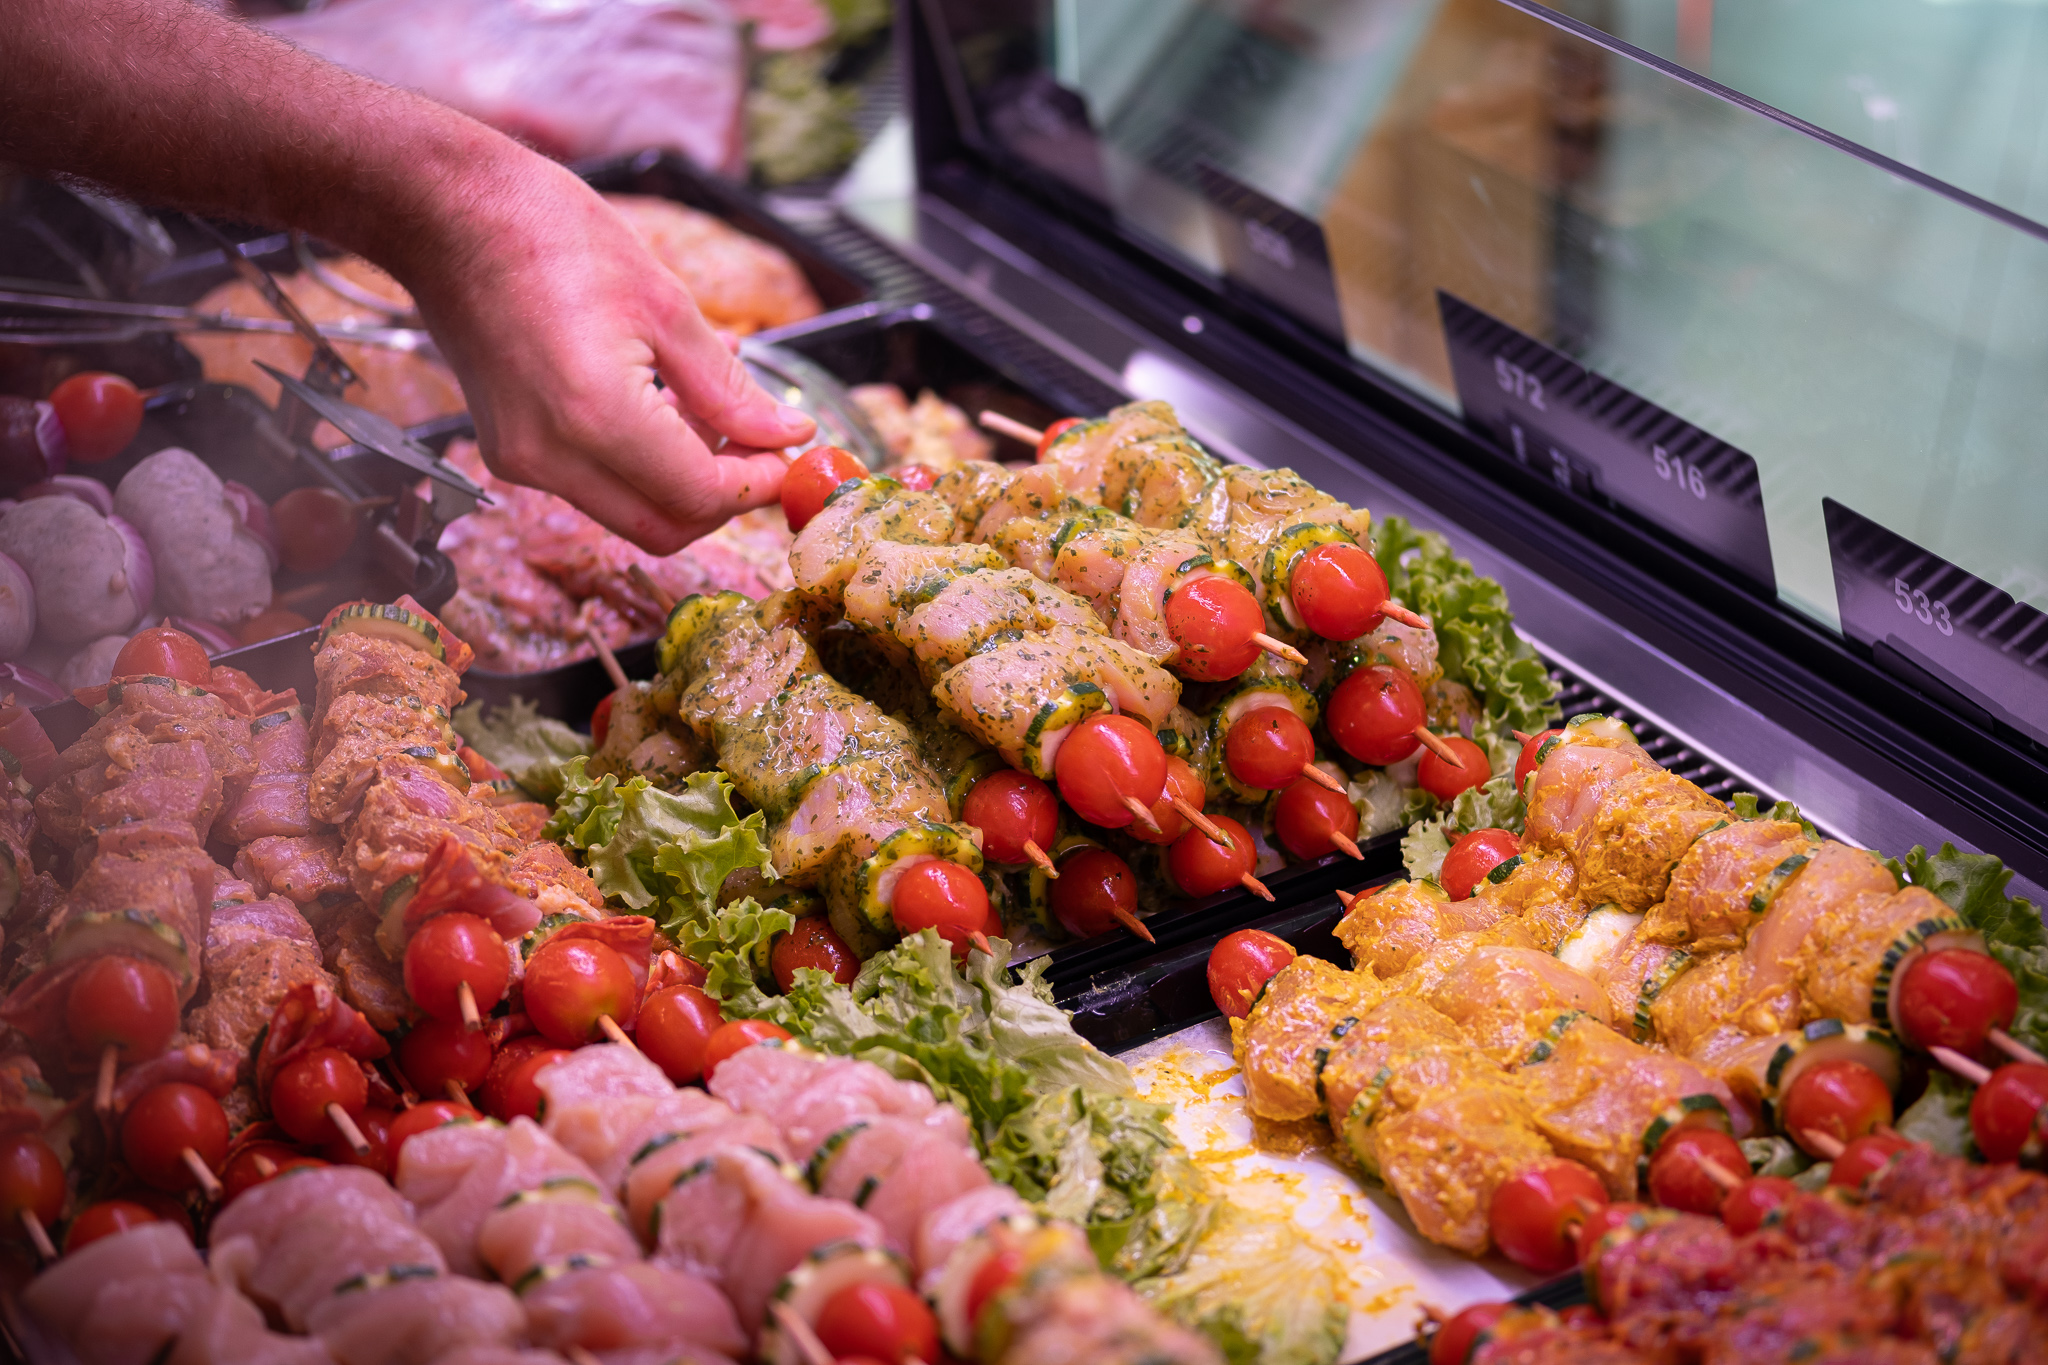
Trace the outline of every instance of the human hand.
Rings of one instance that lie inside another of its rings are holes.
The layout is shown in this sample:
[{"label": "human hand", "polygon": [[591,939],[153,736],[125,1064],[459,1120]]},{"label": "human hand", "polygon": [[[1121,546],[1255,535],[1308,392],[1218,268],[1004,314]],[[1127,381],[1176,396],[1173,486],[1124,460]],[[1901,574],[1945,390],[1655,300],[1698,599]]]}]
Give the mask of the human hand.
[{"label": "human hand", "polygon": [[[435,208],[430,242],[408,247],[397,270],[463,385],[486,463],[503,478],[553,491],[650,553],[668,554],[744,511],[777,499],[786,463],[777,452],[814,434],[810,417],[778,403],[754,384],[726,341],[705,322],[683,285],[644,248],[621,217],[573,174],[539,156],[517,150],[457,186]],[[701,430],[722,434],[736,453],[713,453]]]}]

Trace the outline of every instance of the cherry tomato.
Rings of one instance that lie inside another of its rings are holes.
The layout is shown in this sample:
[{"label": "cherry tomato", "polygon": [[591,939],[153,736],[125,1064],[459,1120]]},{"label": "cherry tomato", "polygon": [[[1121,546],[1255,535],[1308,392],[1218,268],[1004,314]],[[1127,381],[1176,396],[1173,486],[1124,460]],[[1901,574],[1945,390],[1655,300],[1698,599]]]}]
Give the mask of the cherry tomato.
[{"label": "cherry tomato", "polygon": [[897,1363],[909,1359],[929,1362],[940,1359],[937,1319],[919,1296],[907,1288],[876,1283],[862,1283],[843,1288],[825,1301],[816,1324],[817,1337],[835,1357],[866,1356]]},{"label": "cherry tomato", "polygon": [[242,645],[252,645],[307,629],[313,625],[312,621],[299,613],[285,608],[273,607],[264,610],[235,628],[237,638]]},{"label": "cherry tomato", "polygon": [[1844,1144],[1893,1120],[1892,1094],[1882,1078],[1868,1067],[1854,1061],[1844,1060],[1816,1064],[1797,1075],[1781,1105],[1779,1123],[1784,1132],[1805,1148],[1804,1134],[1810,1131],[1825,1134]]},{"label": "cherry tomato", "polygon": [[166,626],[147,628],[131,637],[118,653],[110,676],[115,679],[138,676],[160,676],[196,686],[203,686],[211,682],[212,667],[204,647],[189,634]]},{"label": "cherry tomato", "polygon": [[1388,582],[1372,555],[1355,544],[1329,543],[1311,548],[1295,562],[1289,589],[1291,600],[1305,627],[1328,640],[1354,640],[1378,626],[1384,618],[1381,607],[1388,599]]},{"label": "cherry tomato", "polygon": [[1225,1016],[1235,1018],[1245,1018],[1267,982],[1298,955],[1292,946],[1275,935],[1262,930],[1246,929],[1233,932],[1219,941],[1210,953],[1206,971],[1208,986],[1213,1001]]},{"label": "cherry tomato", "polygon": [[807,452],[792,463],[786,471],[781,492],[781,504],[792,533],[800,530],[822,510],[833,491],[848,480],[868,478],[870,471],[857,457],[838,447],[818,446]]},{"label": "cherry tomato", "polygon": [[1944,949],[1922,954],[1911,963],[1896,987],[1895,1012],[1906,1041],[1923,1049],[1942,1045],[1969,1056],[1979,1053],[1992,1030],[2010,1027],[2018,1005],[2017,984],[2003,965],[1985,953],[1964,949]]},{"label": "cherry tomato", "polygon": [[604,745],[607,737],[616,694],[607,694],[594,709],[589,724],[593,747],[600,750]]},{"label": "cherry tomato", "polygon": [[358,533],[360,516],[354,502],[339,491],[323,486],[307,486],[287,492],[271,506],[271,515],[278,535],[281,567],[292,572],[317,573],[333,567],[349,551]]},{"label": "cherry tomato", "polygon": [[1058,750],[1054,766],[1060,794],[1081,818],[1104,828],[1124,828],[1135,820],[1126,798],[1147,809],[1161,796],[1166,781],[1166,757],[1155,735],[1136,719],[1121,715],[1095,715],[1074,728]]},{"label": "cherry tomato", "polygon": [[565,939],[558,936],[543,944],[527,963],[523,997],[525,1010],[538,1032],[560,1047],[574,1047],[603,1038],[599,1017],[608,1016],[623,1029],[633,1026],[639,998],[639,986],[623,956],[608,946],[588,939]]},{"label": "cherry tomato", "polygon": [[724,1022],[720,1007],[699,986],[685,984],[668,987],[649,996],[642,1007],[635,1034],[636,1045],[676,1084],[695,1083],[703,1078],[705,1055],[710,1037]]},{"label": "cherry tomato", "polygon": [[426,1019],[417,1024],[397,1046],[397,1061],[406,1078],[425,1097],[447,1094],[447,1082],[453,1080],[468,1092],[483,1084],[495,1055],[488,1036],[483,1030],[469,1030],[460,1019]]},{"label": "cherry tomato", "polygon": [[906,488],[915,491],[929,491],[936,482],[937,474],[930,466],[919,463],[912,463],[899,466],[891,475]]},{"label": "cherry tomato", "polygon": [[1572,1267],[1577,1257],[1573,1233],[1589,1209],[1609,1202],[1600,1178],[1579,1162],[1554,1157],[1531,1166],[1498,1187],[1491,1202],[1490,1223],[1493,1240],[1509,1259],[1539,1273],[1556,1273]]},{"label": "cherry tomato", "polygon": [[1536,770],[1539,763],[1538,756],[1543,746],[1549,740],[1562,734],[1561,730],[1553,728],[1544,730],[1530,737],[1524,744],[1517,761],[1514,776],[1516,791],[1526,796],[1528,788],[1528,779]]},{"label": "cherry tomato", "polygon": [[1051,910],[1068,934],[1076,938],[1090,938],[1121,927],[1113,911],[1119,909],[1127,915],[1136,914],[1137,886],[1135,875],[1124,860],[1106,849],[1082,848],[1064,857],[1059,864],[1060,877],[1050,884]]},{"label": "cherry tomato", "polygon": [[136,1202],[111,1198],[89,1206],[73,1217],[63,1243],[63,1251],[67,1255],[105,1237],[137,1227],[160,1221],[154,1211]]},{"label": "cherry tomato", "polygon": [[0,1140],[0,1235],[21,1240],[26,1236],[21,1214],[31,1211],[47,1230],[55,1226],[61,1216],[66,1194],[65,1168],[45,1140],[32,1134],[21,1134]]},{"label": "cherry tomato", "polygon": [[986,889],[972,871],[960,864],[932,858],[911,867],[896,881],[891,910],[897,929],[906,936],[933,927],[950,946],[954,957],[964,959],[972,950],[971,933],[986,931],[991,911]]},{"label": "cherry tomato", "polygon": [[1083,423],[1084,419],[1077,417],[1065,417],[1055,421],[1042,430],[1036,452],[1037,459],[1042,462],[1057,439],[1068,430]]},{"label": "cherry tomato", "polygon": [[1157,833],[1134,820],[1123,830],[1128,836],[1143,842],[1162,845],[1170,844],[1189,828],[1189,822],[1173,804],[1176,797],[1198,811],[1203,810],[1206,795],[1204,783],[1187,761],[1168,753],[1165,757],[1167,775],[1160,796],[1149,808]]},{"label": "cherry tomato", "polygon": [[1439,882],[1451,900],[1460,902],[1474,894],[1482,880],[1502,863],[1519,855],[1519,838],[1510,831],[1494,827],[1467,832],[1455,840],[1440,869]]},{"label": "cherry tomato", "polygon": [[1828,1177],[1828,1185],[1860,1191],[1871,1177],[1888,1165],[1893,1157],[1913,1145],[1910,1141],[1896,1134],[1872,1134],[1859,1137],[1848,1143],[1841,1156],[1834,1161]]},{"label": "cherry tomato", "polygon": [[493,1115],[506,1123],[523,1116],[538,1122],[545,1117],[545,1095],[538,1085],[539,1074],[553,1064],[573,1054],[569,1049],[544,1048],[527,1054],[507,1071],[494,1092],[495,1106],[491,1111]]},{"label": "cherry tomato", "polygon": [[704,1079],[708,1084],[721,1062],[752,1046],[769,1041],[786,1040],[792,1036],[780,1026],[766,1020],[750,1019],[729,1021],[719,1026],[708,1039],[705,1050]]},{"label": "cherry tomato", "polygon": [[388,1177],[393,1169],[393,1157],[389,1144],[389,1130],[396,1117],[393,1111],[371,1106],[355,1117],[355,1121],[369,1148],[368,1153],[358,1154],[348,1142],[338,1137],[323,1148],[321,1156],[331,1164],[359,1166]]},{"label": "cherry tomato", "polygon": [[121,1137],[123,1157],[138,1179],[156,1189],[175,1192],[194,1188],[199,1182],[182,1155],[191,1148],[209,1169],[217,1171],[226,1159],[230,1135],[228,1121],[217,1099],[202,1087],[182,1082],[171,1082],[152,1087],[132,1103],[123,1118]]},{"label": "cherry tomato", "polygon": [[[510,958],[505,941],[485,919],[468,913],[452,912],[435,915],[419,928],[405,948],[403,972],[407,992],[418,1006],[434,1019],[462,1022],[460,987],[466,983],[472,992],[474,1006],[479,1014],[488,1013],[502,998],[510,982]],[[535,961],[550,949],[544,944]]]},{"label": "cherry tomato", "polygon": [[796,970],[807,968],[823,971],[841,985],[850,984],[859,974],[860,960],[831,927],[823,916],[807,916],[797,920],[791,931],[779,938],[771,949],[771,971],[781,990],[786,993],[793,987]]},{"label": "cherry tomato", "polygon": [[1231,841],[1229,848],[1211,839],[1199,829],[1190,828],[1169,847],[1167,858],[1169,871],[1176,885],[1189,897],[1209,896],[1238,885],[1256,867],[1257,851],[1245,826],[1228,817],[1216,815],[1209,818]]},{"label": "cherry tomato", "polygon": [[144,400],[135,385],[122,376],[101,372],[80,372],[61,382],[48,396],[64,431],[71,461],[88,464],[106,461],[123,452],[138,433],[144,410]]},{"label": "cherry tomato", "polygon": [[75,977],[65,1003],[66,1032],[77,1047],[96,1054],[108,1046],[116,1047],[126,1059],[137,1060],[161,1053],[179,1027],[179,1005],[175,983],[165,969],[154,963],[123,956],[96,958]]},{"label": "cherry tomato", "polygon": [[1418,766],[1418,783],[1440,802],[1447,803],[1464,791],[1482,786],[1491,776],[1487,754],[1477,743],[1459,736],[1443,736],[1442,741],[1459,759],[1463,766],[1455,766],[1431,751],[1425,751]]},{"label": "cherry tomato", "polygon": [[1023,845],[1029,840],[1042,851],[1050,848],[1058,833],[1058,802],[1049,786],[1033,775],[1004,767],[981,778],[970,789],[962,807],[961,821],[982,831],[982,854],[988,862],[1001,866],[1022,865],[1030,861]]},{"label": "cherry tomato", "polygon": [[279,1070],[272,1082],[269,1103],[273,1118],[296,1141],[311,1144],[326,1144],[340,1135],[328,1114],[328,1105],[337,1104],[352,1117],[362,1112],[368,1102],[368,1085],[357,1060],[336,1048],[319,1048],[301,1055]]},{"label": "cherry tomato", "polygon": [[1420,690],[1407,673],[1388,665],[1372,665],[1352,671],[1332,694],[1325,712],[1325,723],[1339,746],[1356,760],[1377,767],[1405,761],[1420,745],[1413,732],[1425,722],[1426,710]]},{"label": "cherry tomato", "polygon": [[1511,1309],[1512,1305],[1505,1303],[1486,1303],[1466,1308],[1445,1322],[1429,1338],[1428,1365],[1466,1365],[1489,1337],[1492,1329]]},{"label": "cherry tomato", "polygon": [[1181,652],[1173,667],[1181,676],[1198,681],[1221,681],[1238,676],[1259,657],[1262,648],[1251,637],[1264,630],[1264,615],[1255,597],[1239,583],[1227,578],[1212,575],[1176,587],[1165,600],[1164,625]]},{"label": "cherry tomato", "polygon": [[476,1109],[448,1100],[433,1100],[420,1103],[392,1117],[384,1134],[384,1142],[389,1155],[390,1170],[397,1172],[402,1150],[409,1139],[452,1122],[480,1122],[483,1116]]},{"label": "cherry tomato", "polygon": [[223,1185],[223,1204],[230,1202],[241,1193],[273,1177],[292,1163],[303,1164],[307,1162],[325,1166],[325,1162],[307,1156],[296,1148],[280,1141],[260,1141],[250,1143],[233,1151],[219,1175]]},{"label": "cherry tomato", "polygon": [[1570,1232],[1576,1246],[1577,1262],[1582,1270],[1591,1270],[1607,1248],[1602,1245],[1610,1235],[1628,1230],[1636,1218],[1647,1211],[1646,1206],[1632,1202],[1607,1203],[1586,1212],[1584,1220]]},{"label": "cherry tomato", "polygon": [[1756,1176],[1746,1180],[1727,1196],[1720,1206],[1721,1217],[1729,1231],[1739,1236],[1755,1232],[1771,1220],[1772,1215],[1800,1193],[1799,1187],[1788,1178],[1772,1176]]},{"label": "cherry tomato", "polygon": [[1259,707],[1238,718],[1229,728],[1225,741],[1225,760],[1233,776],[1246,786],[1271,790],[1279,789],[1299,778],[1314,756],[1314,742],[1307,726],[1291,708],[1278,704]]},{"label": "cherry tomato", "polygon": [[1282,845],[1295,857],[1306,860],[1316,859],[1336,851],[1338,847],[1333,836],[1341,836],[1355,844],[1360,826],[1357,808],[1347,795],[1303,777],[1298,778],[1283,790],[1274,807],[1275,831]]},{"label": "cherry tomato", "polygon": [[2048,1101],[2048,1065],[2014,1061],[1998,1068],[1973,1095],[1970,1110],[1971,1127],[1978,1146],[1989,1163],[2012,1162],[2019,1157],[2033,1131],[2038,1116]]},{"label": "cherry tomato", "polygon": [[1021,1248],[1009,1247],[995,1252],[983,1260],[971,1280],[963,1307],[970,1330],[974,1330],[982,1312],[989,1304],[1018,1281],[1026,1266],[1025,1253]]},{"label": "cherry tomato", "polygon": [[505,1088],[513,1072],[529,1058],[541,1052],[558,1051],[548,1040],[537,1034],[525,1034],[508,1040],[499,1047],[483,1084],[472,1096],[474,1103],[485,1113],[494,1117],[504,1118]]},{"label": "cherry tomato", "polygon": [[1708,1171],[1709,1162],[1731,1175],[1744,1178],[1749,1172],[1748,1162],[1735,1138],[1717,1128],[1693,1126],[1679,1128],[1664,1139],[1649,1164],[1648,1191],[1657,1204],[1684,1212],[1712,1216],[1726,1197],[1723,1188]]}]

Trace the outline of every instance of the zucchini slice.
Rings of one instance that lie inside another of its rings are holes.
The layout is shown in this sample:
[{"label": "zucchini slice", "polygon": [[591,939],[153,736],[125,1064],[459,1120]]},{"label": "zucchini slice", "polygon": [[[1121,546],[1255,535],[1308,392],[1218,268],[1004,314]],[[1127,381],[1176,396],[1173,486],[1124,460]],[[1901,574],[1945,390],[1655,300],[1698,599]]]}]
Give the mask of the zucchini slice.
[{"label": "zucchini slice", "polygon": [[[1056,940],[1069,937],[1050,907],[1051,880],[1041,868],[1032,866],[1025,875],[1024,888],[1019,905],[1027,922],[1040,932]],[[1061,835],[1047,852],[1055,866],[1069,853],[1077,849],[1103,847],[1098,841],[1086,835],[1076,833]]]},{"label": "zucchini slice", "polygon": [[1811,854],[1789,855],[1767,874],[1750,897],[1749,906],[1752,916],[1760,918],[1768,912],[1772,904],[1788,882],[1811,861]]},{"label": "zucchini slice", "polygon": [[[912,1277],[901,1258],[889,1251],[840,1240],[816,1248],[781,1280],[773,1294],[773,1302],[785,1305],[807,1324],[815,1326],[826,1303],[838,1293],[860,1285],[872,1284],[909,1289]],[[808,1357],[771,1314],[761,1333],[758,1356],[767,1365],[807,1365]]]},{"label": "zucchini slice", "polygon": [[1324,544],[1357,544],[1356,537],[1336,523],[1304,523],[1282,530],[1268,546],[1262,568],[1264,593],[1262,603],[1270,619],[1278,619],[1294,632],[1305,632],[1306,628],[1293,604],[1290,591],[1292,573],[1300,558],[1310,550]]},{"label": "zucchini slice", "polygon": [[[417,1263],[399,1263],[378,1271],[366,1271],[350,1277],[335,1286],[332,1292],[336,1296],[385,1288],[408,1281],[439,1278],[442,1272],[431,1264]],[[319,1167],[315,1166],[292,1167],[286,1174]]]},{"label": "zucchini slice", "polygon": [[414,745],[401,748],[400,753],[415,760],[452,788],[466,794],[473,784],[469,770],[459,757],[452,753],[428,745]]},{"label": "zucchini slice", "polygon": [[1958,916],[1948,915],[1927,918],[1898,936],[1883,954],[1873,985],[1870,1012],[1872,1020],[1883,1021],[1900,1041],[1906,1036],[1898,1016],[1897,983],[1903,980],[1912,963],[1923,953],[1945,949],[1962,949],[1981,953],[1986,951],[1983,936]]},{"label": "zucchini slice", "polygon": [[1029,724],[1023,739],[1020,756],[1027,770],[1048,783],[1055,780],[1055,760],[1059,746],[1073,727],[1092,716],[1110,708],[1109,700],[1100,687],[1092,683],[1076,682],[1068,685],[1061,693],[1042,705]]},{"label": "zucchini slice", "polygon": [[1680,950],[1674,952],[1646,975],[1640,989],[1631,1023],[1638,1038],[1646,1038],[1653,1032],[1652,1008],[1656,1000],[1671,983],[1692,965],[1694,956],[1689,952]]},{"label": "zucchini slice", "polygon": [[675,671],[707,630],[732,612],[748,605],[748,599],[735,591],[724,591],[713,594],[693,594],[678,601],[670,612],[663,635],[657,646],[657,667],[664,675]]},{"label": "zucchini slice", "polygon": [[435,623],[398,605],[356,601],[342,604],[331,611],[323,623],[319,644],[324,646],[337,635],[356,634],[403,644],[421,651],[437,661],[446,662],[446,649]]},{"label": "zucchini slice", "polygon": [[523,1274],[510,1286],[515,1294],[523,1297],[526,1292],[570,1273],[590,1269],[599,1269],[613,1263],[613,1258],[600,1254],[577,1252],[534,1266]]},{"label": "zucchini slice", "polygon": [[73,960],[111,955],[136,958],[158,963],[170,971],[177,985],[181,1006],[196,988],[196,974],[189,946],[183,934],[152,913],[135,908],[118,911],[97,911],[73,916],[49,951],[48,964],[54,967]]},{"label": "zucchini slice", "polygon": [[1647,1187],[1650,1163],[1660,1146],[1673,1132],[1685,1127],[1712,1127],[1733,1135],[1732,1119],[1723,1103],[1715,1095],[1702,1093],[1686,1096],[1661,1111],[1645,1128],[1637,1164],[1638,1187]]},{"label": "zucchini slice", "polygon": [[935,859],[959,863],[979,875],[983,867],[981,852],[962,827],[916,820],[884,839],[874,853],[859,861],[838,878],[841,895],[827,899],[844,901],[871,934],[880,934],[891,941],[901,936],[889,909],[897,879],[917,863]]},{"label": "zucchini slice", "polygon": [[1212,759],[1204,776],[1210,800],[1230,800],[1256,805],[1265,802],[1272,793],[1242,785],[1232,776],[1222,758],[1229,729],[1246,715],[1264,706],[1282,706],[1294,712],[1312,731],[1320,718],[1320,704],[1314,694],[1295,679],[1277,676],[1266,676],[1244,681],[1225,695],[1212,711],[1207,738],[1207,751]]},{"label": "zucchini slice", "polygon": [[823,1179],[832,1159],[855,1134],[869,1126],[866,1120],[856,1120],[832,1132],[817,1146],[805,1168],[805,1179],[813,1191],[820,1190]]},{"label": "zucchini slice", "polygon": [[1766,1119],[1776,1126],[1775,1111],[1801,1073],[1822,1062],[1845,1060],[1861,1063],[1877,1073],[1896,1095],[1901,1079],[1901,1048],[1896,1038],[1881,1027],[1865,1024],[1846,1024],[1833,1018],[1809,1022],[1795,1038],[1781,1045],[1772,1058],[1766,1073],[1764,1094]]},{"label": "zucchini slice", "polygon": [[1592,910],[1584,921],[1560,943],[1554,955],[1569,966],[1590,974],[1616,950],[1630,939],[1644,918],[1642,914],[1628,912],[1609,902]]},{"label": "zucchini slice", "polygon": [[1330,1030],[1327,1042],[1317,1047],[1314,1054],[1315,1091],[1320,1109],[1327,1111],[1327,1103],[1325,1095],[1323,1074],[1327,1066],[1333,1045],[1344,1037],[1358,1021],[1356,1016],[1348,1016],[1339,1020]]},{"label": "zucchini slice", "polygon": [[1537,1065],[1548,1061],[1554,1054],[1556,1044],[1572,1026],[1585,1016],[1583,1011],[1571,1010],[1559,1015],[1532,1046],[1522,1065]]},{"label": "zucchini slice", "polygon": [[1616,743],[1635,742],[1635,736],[1624,722],[1601,713],[1588,712],[1577,714],[1565,721],[1558,734],[1551,737],[1538,749],[1537,767],[1558,747],[1583,740],[1604,740]]},{"label": "zucchini slice", "polygon": [[1383,1064],[1356,1098],[1341,1122],[1339,1133],[1354,1157],[1377,1179],[1378,1173],[1367,1159],[1367,1138],[1377,1118],[1377,1113],[1393,1077],[1392,1067]]}]

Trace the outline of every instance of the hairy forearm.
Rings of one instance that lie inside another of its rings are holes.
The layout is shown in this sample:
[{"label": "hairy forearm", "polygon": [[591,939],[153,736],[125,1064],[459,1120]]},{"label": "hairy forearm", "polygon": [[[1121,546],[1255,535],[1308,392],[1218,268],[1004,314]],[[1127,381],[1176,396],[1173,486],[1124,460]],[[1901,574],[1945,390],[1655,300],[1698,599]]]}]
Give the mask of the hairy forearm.
[{"label": "hairy forearm", "polygon": [[540,158],[462,114],[333,66],[262,32],[180,0],[8,0],[0,37],[0,160],[33,171],[76,176],[149,205],[185,208],[309,232],[378,260],[404,279],[422,262],[461,251],[451,234],[470,226],[474,210],[508,208],[520,179],[541,172]]}]

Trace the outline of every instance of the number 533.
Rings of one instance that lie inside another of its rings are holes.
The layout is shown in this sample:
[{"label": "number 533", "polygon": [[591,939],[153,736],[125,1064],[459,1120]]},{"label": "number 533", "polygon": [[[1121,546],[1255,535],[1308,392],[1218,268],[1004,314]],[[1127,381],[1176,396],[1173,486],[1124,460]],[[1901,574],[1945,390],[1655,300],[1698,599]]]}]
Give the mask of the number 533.
[{"label": "number 533", "polygon": [[1924,591],[1915,588],[1903,578],[1895,577],[1893,586],[1896,601],[1901,611],[1916,618],[1924,624],[1931,624],[1946,637],[1954,633],[1948,605],[1939,599],[1931,599]]}]

